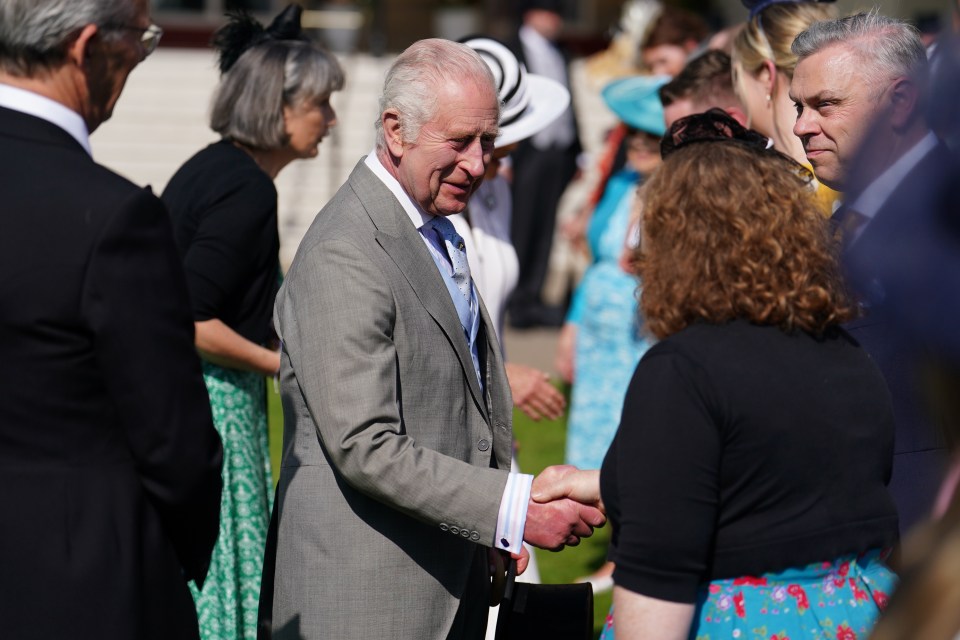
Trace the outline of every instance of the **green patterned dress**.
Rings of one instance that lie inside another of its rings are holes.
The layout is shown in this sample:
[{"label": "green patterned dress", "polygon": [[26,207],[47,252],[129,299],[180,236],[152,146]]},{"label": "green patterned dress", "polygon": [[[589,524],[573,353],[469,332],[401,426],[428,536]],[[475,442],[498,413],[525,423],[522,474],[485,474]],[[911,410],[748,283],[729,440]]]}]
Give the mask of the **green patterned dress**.
[{"label": "green patterned dress", "polygon": [[204,361],[203,372],[210,399],[215,425],[222,439],[224,454],[220,532],[203,589],[199,590],[191,582],[191,589],[197,606],[201,636],[205,640],[255,640],[263,556],[273,497],[268,442],[265,381],[262,375],[221,367]]},{"label": "green patterned dress", "polygon": [[[209,145],[189,159],[173,176],[162,194],[174,224],[174,234],[183,263],[195,321],[218,319],[242,337],[255,344],[268,344],[273,336],[271,325],[273,305],[279,285],[279,242],[276,189],[270,176],[259,167],[252,156],[226,140]],[[203,371],[216,427],[222,439],[224,455],[220,532],[202,591],[193,588],[202,640],[255,640],[262,565],[273,492],[268,452],[266,414],[266,385],[263,375],[219,366],[204,361]]]}]

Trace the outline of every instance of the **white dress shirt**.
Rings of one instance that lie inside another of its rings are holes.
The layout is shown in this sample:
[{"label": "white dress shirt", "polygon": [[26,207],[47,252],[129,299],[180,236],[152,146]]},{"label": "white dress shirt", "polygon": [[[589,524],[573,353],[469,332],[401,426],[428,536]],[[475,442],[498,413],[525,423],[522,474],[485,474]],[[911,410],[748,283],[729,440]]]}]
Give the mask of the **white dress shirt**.
[{"label": "white dress shirt", "polygon": [[86,151],[92,158],[92,152],[89,140],[89,133],[85,123],[80,115],[60,103],[30,91],[0,83],[0,106],[43,119],[61,128],[73,137]]}]

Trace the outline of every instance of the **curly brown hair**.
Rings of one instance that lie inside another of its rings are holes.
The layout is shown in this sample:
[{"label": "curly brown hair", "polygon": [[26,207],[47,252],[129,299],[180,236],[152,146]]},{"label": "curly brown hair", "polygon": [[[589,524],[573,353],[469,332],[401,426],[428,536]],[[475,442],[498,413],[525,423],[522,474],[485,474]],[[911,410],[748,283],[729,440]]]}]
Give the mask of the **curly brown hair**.
[{"label": "curly brown hair", "polygon": [[853,316],[853,308],[842,284],[836,260],[836,242],[821,214],[803,169],[777,152],[752,149],[734,142],[703,142],[675,150],[646,185],[643,212],[643,239],[637,267],[643,283],[641,306],[649,331],[661,339],[699,321],[722,323],[739,317],[760,325],[775,325],[787,331],[799,329],[818,335]]}]

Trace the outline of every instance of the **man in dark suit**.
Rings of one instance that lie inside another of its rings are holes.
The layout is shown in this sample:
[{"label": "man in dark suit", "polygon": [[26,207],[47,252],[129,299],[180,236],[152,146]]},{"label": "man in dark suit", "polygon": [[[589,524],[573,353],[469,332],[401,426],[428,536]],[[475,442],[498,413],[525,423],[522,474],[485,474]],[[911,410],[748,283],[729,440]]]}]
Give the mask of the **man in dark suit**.
[{"label": "man in dark suit", "polygon": [[146,0],[5,0],[0,7],[0,339],[2,400],[0,411],[0,636],[12,638],[197,638],[198,628],[187,579],[203,580],[218,528],[222,451],[212,421],[196,352],[186,288],[165,208],[156,197],[92,161],[87,135],[109,116],[130,71],[153,49],[161,31],[150,23]]},{"label": "man in dark suit", "polygon": [[919,396],[914,350],[903,342],[884,305],[883,272],[905,268],[900,256],[892,252],[878,261],[870,254],[871,236],[888,234],[889,221],[908,204],[896,194],[898,185],[944,166],[950,154],[926,125],[921,102],[926,74],[926,54],[914,27],[874,13],[863,13],[837,20],[817,23],[798,36],[791,47],[799,59],[791,86],[791,96],[798,108],[798,119],[794,129],[819,180],[835,190],[846,192],[845,202],[835,217],[844,239],[844,268],[866,312],[846,329],[867,349],[885,376],[893,399],[896,423],[894,462],[890,488],[900,513],[902,532],[928,516],[947,460],[942,436],[924,413]]},{"label": "man in dark suit", "polygon": [[[546,305],[541,296],[548,269],[558,207],[561,197],[577,171],[577,159],[581,148],[572,102],[565,112],[549,126],[521,143],[511,156],[513,165],[511,237],[519,259],[519,279],[508,305],[509,319],[512,326],[520,328],[536,326],[561,326],[564,310]],[[570,90],[567,55],[556,43],[563,25],[560,2],[556,0],[526,0],[522,7],[522,21],[517,40],[512,46],[518,58],[530,72],[555,80]]]}]

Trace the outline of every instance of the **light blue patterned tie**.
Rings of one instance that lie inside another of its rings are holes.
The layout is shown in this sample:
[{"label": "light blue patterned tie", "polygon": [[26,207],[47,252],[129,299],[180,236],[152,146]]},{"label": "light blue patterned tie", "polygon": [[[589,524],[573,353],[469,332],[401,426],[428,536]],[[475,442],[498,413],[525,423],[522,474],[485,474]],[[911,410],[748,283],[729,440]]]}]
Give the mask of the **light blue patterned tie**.
[{"label": "light blue patterned tie", "polygon": [[452,223],[442,216],[437,216],[430,222],[438,237],[445,246],[453,268],[452,279],[467,302],[471,303],[471,276],[463,238],[457,233]]}]

